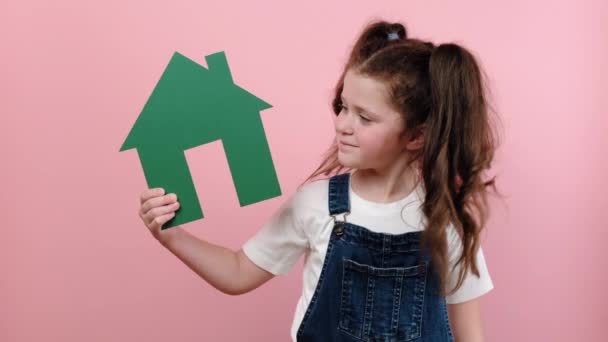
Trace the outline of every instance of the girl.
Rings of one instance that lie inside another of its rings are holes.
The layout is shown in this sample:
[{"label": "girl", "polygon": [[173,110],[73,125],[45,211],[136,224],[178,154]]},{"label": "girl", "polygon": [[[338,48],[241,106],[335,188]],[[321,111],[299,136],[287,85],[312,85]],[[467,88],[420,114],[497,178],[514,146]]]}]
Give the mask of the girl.
[{"label": "girl", "polygon": [[238,252],[200,240],[179,227],[161,231],[160,227],[171,218],[179,207],[175,194],[164,195],[163,189],[148,189],[142,194],[140,216],[155,237],[195,272],[220,291],[234,295],[251,291],[276,275],[286,275],[304,253],[305,257],[302,294],[297,304],[290,335],[296,341],[482,341],[479,297],[493,288],[480,244],[480,234],[487,218],[486,186],[494,186],[494,180],[484,181],[481,174],[490,167],[495,148],[479,65],[470,52],[457,44],[434,44],[407,37],[403,24],[380,21],[369,24],[356,42],[335,88],[333,103],[336,137],[327,157],[307,181],[319,175],[332,176],[305,183]]}]

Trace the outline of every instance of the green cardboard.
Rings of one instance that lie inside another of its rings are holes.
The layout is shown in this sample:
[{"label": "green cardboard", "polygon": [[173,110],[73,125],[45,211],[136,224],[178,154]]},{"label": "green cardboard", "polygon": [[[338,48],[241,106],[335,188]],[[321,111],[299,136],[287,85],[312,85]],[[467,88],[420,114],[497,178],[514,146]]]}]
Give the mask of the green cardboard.
[{"label": "green cardboard", "polygon": [[163,187],[166,193],[175,193],[181,206],[173,218],[163,225],[165,229],[204,218],[185,156],[185,150],[218,140],[222,142],[240,204],[244,206],[279,196],[281,192],[259,111],[273,106],[234,84],[224,51],[206,56],[207,69],[179,53],[175,52],[119,151],[120,152],[136,147],[149,189]]}]

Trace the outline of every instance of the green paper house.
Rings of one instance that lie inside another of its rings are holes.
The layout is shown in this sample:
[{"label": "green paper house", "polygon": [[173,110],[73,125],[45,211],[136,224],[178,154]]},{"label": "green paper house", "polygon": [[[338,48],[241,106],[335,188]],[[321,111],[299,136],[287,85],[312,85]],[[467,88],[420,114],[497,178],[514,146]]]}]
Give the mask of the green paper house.
[{"label": "green paper house", "polygon": [[164,225],[163,229],[203,218],[203,214],[183,151],[221,139],[241,207],[282,195],[259,112],[272,106],[234,83],[224,51],[206,56],[207,68],[175,52],[119,151],[136,148],[140,159],[149,188],[163,187],[167,193],[176,193],[181,206],[175,217]]}]

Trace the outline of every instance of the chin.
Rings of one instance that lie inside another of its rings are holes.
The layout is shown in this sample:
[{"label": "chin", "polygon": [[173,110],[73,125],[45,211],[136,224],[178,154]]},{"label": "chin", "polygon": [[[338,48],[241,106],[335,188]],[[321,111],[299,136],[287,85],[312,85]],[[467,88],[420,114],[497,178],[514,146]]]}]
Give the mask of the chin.
[{"label": "chin", "polygon": [[339,152],[338,155],[338,160],[341,165],[347,168],[358,168],[360,167],[360,163],[357,161],[347,157],[341,156]]}]

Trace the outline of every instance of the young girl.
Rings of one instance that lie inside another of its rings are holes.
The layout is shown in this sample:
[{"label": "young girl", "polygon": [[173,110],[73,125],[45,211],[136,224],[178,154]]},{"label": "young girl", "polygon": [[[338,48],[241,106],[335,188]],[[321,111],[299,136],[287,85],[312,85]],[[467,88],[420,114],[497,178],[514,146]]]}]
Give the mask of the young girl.
[{"label": "young girl", "polygon": [[457,44],[436,45],[407,37],[403,24],[380,21],[369,24],[356,42],[336,87],[334,104],[336,139],[323,163],[306,181],[319,175],[332,176],[309,182],[298,189],[259,231],[237,252],[200,240],[179,227],[161,231],[160,227],[173,216],[179,205],[175,194],[164,195],[163,189],[148,189],[142,194],[140,216],[157,239],[210,284],[224,293],[235,295],[253,290],[276,275],[286,275],[304,254],[303,293],[297,303],[290,336],[297,341],[482,341],[478,298],[493,288],[480,244],[480,234],[487,218],[486,186],[494,186],[494,179],[485,182],[481,174],[490,167],[495,148],[480,69],[472,54]]}]

